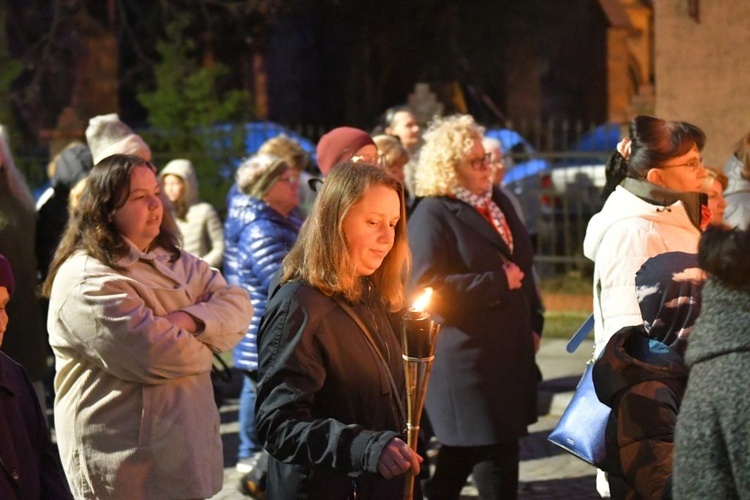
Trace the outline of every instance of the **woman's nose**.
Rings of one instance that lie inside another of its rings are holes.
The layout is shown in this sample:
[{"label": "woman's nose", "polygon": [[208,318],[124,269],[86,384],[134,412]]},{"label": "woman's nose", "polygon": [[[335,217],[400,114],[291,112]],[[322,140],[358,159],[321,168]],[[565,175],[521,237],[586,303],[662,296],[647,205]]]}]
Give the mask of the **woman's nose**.
[{"label": "woman's nose", "polygon": [[380,233],[380,238],[381,240],[390,242],[394,240],[395,236],[395,228],[388,226],[386,226]]}]

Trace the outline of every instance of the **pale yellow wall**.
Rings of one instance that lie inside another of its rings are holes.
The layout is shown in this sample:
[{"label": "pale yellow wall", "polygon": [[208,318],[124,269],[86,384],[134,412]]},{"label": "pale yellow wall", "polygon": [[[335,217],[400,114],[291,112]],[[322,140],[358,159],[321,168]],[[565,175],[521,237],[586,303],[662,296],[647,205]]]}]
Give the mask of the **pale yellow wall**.
[{"label": "pale yellow wall", "polygon": [[750,7],[750,0],[700,0],[700,22],[696,23],[688,14],[688,0],[658,0],[654,2],[655,16],[655,47],[656,115],[663,118],[689,121],[701,127],[709,138],[703,155],[708,164],[723,166],[735,143],[750,130]]}]

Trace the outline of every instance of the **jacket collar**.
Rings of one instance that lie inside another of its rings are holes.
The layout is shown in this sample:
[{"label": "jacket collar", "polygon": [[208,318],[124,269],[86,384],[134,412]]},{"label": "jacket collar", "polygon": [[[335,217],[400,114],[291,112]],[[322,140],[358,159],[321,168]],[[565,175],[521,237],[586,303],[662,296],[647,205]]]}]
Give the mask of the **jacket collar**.
[{"label": "jacket collar", "polygon": [[[449,209],[455,214],[457,218],[475,231],[499,249],[507,259],[512,260],[512,254],[510,249],[499,234],[481,214],[472,206],[452,196],[445,196],[444,199]],[[492,199],[498,206],[503,213],[507,214],[508,207],[499,200],[497,194],[493,188],[493,194]],[[514,228],[511,228],[512,233]]]},{"label": "jacket collar", "polygon": [[129,252],[117,261],[118,265],[125,268],[131,266],[140,260],[153,261],[164,263],[168,261],[171,257],[171,254],[164,249],[158,246],[147,252],[142,252],[132,241],[125,237],[122,239],[128,244]]},{"label": "jacket collar", "polygon": [[691,222],[695,227],[700,229],[701,217],[701,207],[707,204],[707,195],[703,193],[693,192],[680,192],[668,189],[664,187],[653,184],[647,181],[631,178],[626,178],[621,184],[623,188],[644,201],[653,205],[668,207],[678,202],[682,202],[690,219]]}]

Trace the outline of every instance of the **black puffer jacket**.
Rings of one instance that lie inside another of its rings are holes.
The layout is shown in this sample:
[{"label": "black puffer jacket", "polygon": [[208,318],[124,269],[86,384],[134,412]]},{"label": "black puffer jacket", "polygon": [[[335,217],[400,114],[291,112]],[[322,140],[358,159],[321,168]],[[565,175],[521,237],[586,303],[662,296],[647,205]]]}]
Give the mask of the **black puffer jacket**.
[{"label": "black puffer jacket", "polygon": [[612,498],[643,499],[671,498],[672,457],[675,427],[688,373],[682,357],[665,344],[648,338],[642,326],[621,328],[611,339],[594,367],[593,378],[596,391],[600,401],[613,409],[608,422],[606,434],[607,464],[604,468],[610,475],[610,486]]},{"label": "black puffer jacket", "polygon": [[[394,399],[385,369],[362,331],[335,300],[300,282],[289,282],[277,289],[270,298],[259,327],[259,380],[256,408],[258,434],[270,454],[267,493],[269,499],[349,499],[356,489],[358,499],[399,499],[403,497],[403,476],[386,481],[376,470],[384,446],[394,437],[404,438],[405,419]],[[385,357],[399,392],[398,396],[405,408],[404,378],[401,349],[392,324],[377,295],[373,295],[352,306],[367,326]]]}]

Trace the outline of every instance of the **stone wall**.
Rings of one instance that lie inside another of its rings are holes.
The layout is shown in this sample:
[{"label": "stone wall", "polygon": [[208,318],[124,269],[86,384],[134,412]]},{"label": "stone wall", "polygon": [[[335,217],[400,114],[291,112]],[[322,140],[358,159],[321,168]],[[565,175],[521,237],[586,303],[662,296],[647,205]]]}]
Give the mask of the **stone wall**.
[{"label": "stone wall", "polygon": [[[707,164],[723,166],[734,146],[742,136],[750,132],[750,74],[747,56],[750,45],[750,30],[747,23],[750,18],[750,3],[746,0],[658,0],[654,2],[655,28],[656,115],[663,118],[685,120],[700,126],[707,134],[708,140],[704,155]],[[698,4],[698,21],[691,16],[690,3]]]}]

